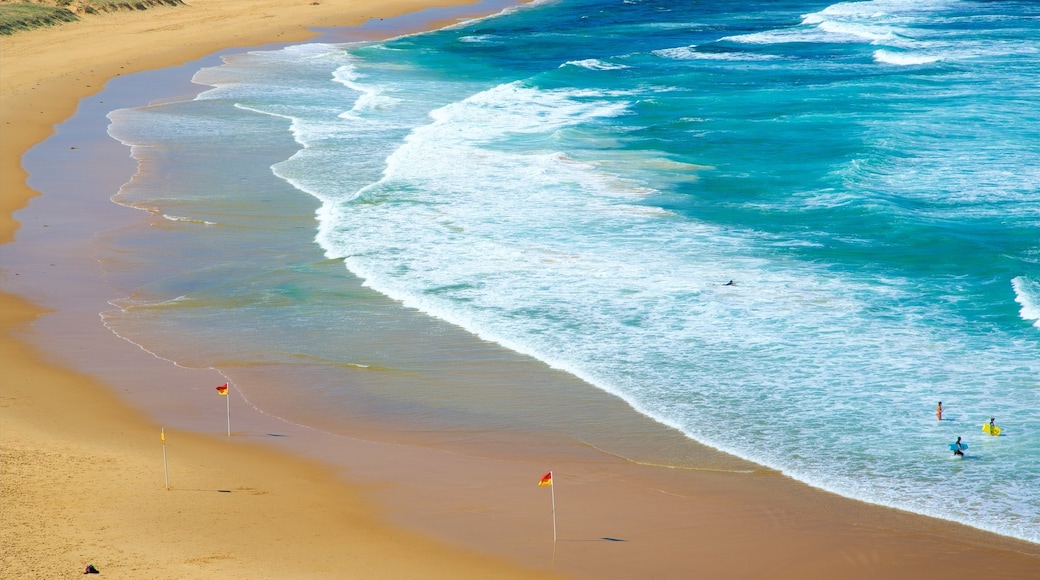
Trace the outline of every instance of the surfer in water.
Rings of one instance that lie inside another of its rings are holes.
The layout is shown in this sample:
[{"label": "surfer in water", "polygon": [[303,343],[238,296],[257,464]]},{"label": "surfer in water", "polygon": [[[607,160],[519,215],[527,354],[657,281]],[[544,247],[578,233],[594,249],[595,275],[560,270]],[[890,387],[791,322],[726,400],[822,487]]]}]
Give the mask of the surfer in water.
[{"label": "surfer in water", "polygon": [[941,401],[939,401],[935,412],[937,419],[937,420],[941,421],[942,417],[943,409]]},{"label": "surfer in water", "polygon": [[964,457],[964,454],[962,448],[961,437],[958,437],[955,446],[956,446],[953,452],[955,456],[959,456]]},{"label": "surfer in water", "polygon": [[728,280],[730,281],[723,285],[726,286],[735,286],[735,284],[734,280]]},{"label": "surfer in water", "polygon": [[989,422],[989,430],[988,432],[992,435],[996,435],[997,433],[995,423],[995,418],[991,417],[990,421]]}]

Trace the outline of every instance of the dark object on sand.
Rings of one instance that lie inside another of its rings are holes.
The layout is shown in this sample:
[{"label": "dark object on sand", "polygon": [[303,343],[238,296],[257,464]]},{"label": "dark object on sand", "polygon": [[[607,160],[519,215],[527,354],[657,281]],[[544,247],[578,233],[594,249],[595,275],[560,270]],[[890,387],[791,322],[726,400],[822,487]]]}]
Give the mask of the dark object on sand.
[{"label": "dark object on sand", "polygon": [[91,565],[87,565],[83,573],[86,574],[97,574],[101,573],[99,571],[94,565],[90,564]]}]

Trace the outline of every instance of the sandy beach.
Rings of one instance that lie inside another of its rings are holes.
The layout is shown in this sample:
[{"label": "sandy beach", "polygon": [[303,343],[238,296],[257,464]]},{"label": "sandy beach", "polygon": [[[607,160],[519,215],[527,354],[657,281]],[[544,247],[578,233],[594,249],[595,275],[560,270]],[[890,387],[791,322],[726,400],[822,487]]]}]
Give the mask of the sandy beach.
[{"label": "sandy beach", "polygon": [[[189,372],[217,385],[216,373],[180,369],[110,335],[95,315],[106,298],[46,300],[48,309],[83,313],[61,317],[9,292],[15,274],[5,258],[0,439],[4,470],[0,479],[0,578],[67,577],[93,563],[105,575],[123,578],[423,578],[462,577],[685,578],[708,574],[724,578],[840,577],[845,578],[993,577],[1030,578],[1040,566],[1040,547],[951,523],[844,499],[736,459],[731,470],[689,471],[639,465],[572,443],[552,449],[534,433],[493,433],[461,446],[361,428],[350,437],[331,436],[280,423],[252,408],[236,416],[236,433],[290,435],[284,438],[242,437],[227,439],[173,428],[165,431],[174,480],[169,491],[164,487],[158,417],[182,401],[142,399],[38,348],[42,320],[62,320],[87,361],[173,382]],[[2,243],[17,243],[19,226],[12,215],[38,193],[26,186],[21,156],[76,112],[78,102],[117,76],[181,64],[227,48],[300,41],[314,35],[307,26],[345,26],[413,11],[434,3],[402,0],[373,7],[350,1],[198,0],[182,7],[84,17],[81,22],[4,37],[0,54]],[[547,490],[534,485],[547,466],[562,474],[554,487],[568,516],[555,545],[549,535]],[[623,404],[604,394],[595,400],[611,412],[626,412]],[[106,221],[113,204],[98,196],[97,216]],[[117,186],[129,176],[113,162],[110,178]],[[92,257],[83,255],[78,271],[87,271]],[[49,246],[42,245],[39,259],[43,270]]]}]

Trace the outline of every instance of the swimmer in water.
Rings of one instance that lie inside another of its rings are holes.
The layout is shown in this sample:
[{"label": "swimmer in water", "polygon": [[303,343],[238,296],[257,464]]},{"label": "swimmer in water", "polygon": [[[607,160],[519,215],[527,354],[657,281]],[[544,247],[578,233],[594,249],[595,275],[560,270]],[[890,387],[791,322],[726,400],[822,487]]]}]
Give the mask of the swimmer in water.
[{"label": "swimmer in water", "polygon": [[943,409],[941,401],[939,401],[935,412],[937,419],[937,420],[941,421],[942,417]]},{"label": "swimmer in water", "polygon": [[956,443],[956,447],[953,451],[954,455],[964,457],[964,454],[962,448],[961,437],[958,437]]}]

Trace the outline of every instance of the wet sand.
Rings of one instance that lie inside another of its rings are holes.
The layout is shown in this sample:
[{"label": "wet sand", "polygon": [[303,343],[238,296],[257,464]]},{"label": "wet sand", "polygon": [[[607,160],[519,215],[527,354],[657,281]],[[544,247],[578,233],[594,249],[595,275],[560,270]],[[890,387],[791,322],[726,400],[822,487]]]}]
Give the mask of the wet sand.
[{"label": "wet sand", "polygon": [[[194,416],[193,431],[222,420],[211,386],[224,381],[214,370],[186,370],[154,357],[103,329],[96,315],[111,298],[89,250],[89,238],[97,231],[150,219],[107,200],[134,168],[109,139],[71,123],[78,147],[47,152],[65,181],[65,197],[44,190],[18,235],[18,272],[4,256],[4,290],[44,287],[31,298],[54,312],[40,316],[39,307],[5,295],[3,366],[3,574],[55,576],[80,572],[88,562],[117,577],[441,577],[524,577],[524,567],[582,578],[685,578],[703,573],[729,578],[825,575],[850,578],[973,577],[984,574],[1026,579],[1040,566],[1040,547],[950,523],[846,500],[732,458],[716,458],[726,471],[668,469],[636,464],[570,440],[560,441],[538,432],[492,431],[457,441],[450,433],[404,433],[362,424],[337,435],[306,428],[264,414],[232,392],[236,423],[232,439],[168,430],[172,491],[163,486],[158,428],[170,417]],[[93,34],[52,29],[3,40],[3,241],[12,240],[11,211],[33,195],[14,168],[24,151],[75,110],[75,101],[123,71],[176,65],[224,47],[303,38],[305,31],[286,20],[248,38],[218,38],[228,21],[199,19],[172,24],[173,8],[99,17]],[[640,418],[608,395],[590,393],[599,413],[621,417],[668,438],[676,434]],[[552,542],[550,490],[534,485],[547,469],[554,469],[560,542]],[[164,46],[162,53],[130,62],[121,56],[133,42]],[[521,370],[540,380],[572,381],[533,361],[519,361]],[[61,59],[65,42],[75,42],[77,54],[98,48],[89,64]],[[205,385],[190,392],[161,388],[165,382]],[[73,162],[85,149],[96,155],[83,167]],[[271,11],[289,3],[263,2]]]}]

